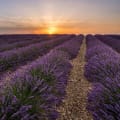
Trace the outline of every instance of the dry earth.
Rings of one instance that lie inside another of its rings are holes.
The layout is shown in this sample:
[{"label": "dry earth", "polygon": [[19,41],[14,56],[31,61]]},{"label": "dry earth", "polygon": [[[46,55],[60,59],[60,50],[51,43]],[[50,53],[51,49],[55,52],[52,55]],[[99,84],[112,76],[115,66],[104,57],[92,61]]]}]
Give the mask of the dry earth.
[{"label": "dry earth", "polygon": [[62,104],[58,109],[59,113],[60,111],[60,116],[58,120],[93,120],[91,116],[86,109],[87,100],[87,96],[88,92],[91,88],[91,84],[85,79],[84,74],[85,57],[86,47],[85,42],[85,38],[81,47],[78,56],[73,60],[71,62],[73,66],[73,69],[71,71],[68,83],[67,88],[66,90],[67,94]]}]

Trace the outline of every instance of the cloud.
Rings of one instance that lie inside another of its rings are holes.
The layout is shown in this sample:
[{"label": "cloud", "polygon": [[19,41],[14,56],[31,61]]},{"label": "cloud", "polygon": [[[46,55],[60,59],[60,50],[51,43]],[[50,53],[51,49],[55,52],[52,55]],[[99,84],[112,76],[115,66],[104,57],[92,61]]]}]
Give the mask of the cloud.
[{"label": "cloud", "polygon": [[47,31],[48,27],[53,25],[54,27],[55,25],[58,29],[58,33],[113,33],[120,33],[120,24],[116,22],[110,23],[103,21],[90,21],[88,20],[84,21],[69,19],[59,18],[61,19],[50,21],[51,20],[46,21],[42,20],[35,20],[27,18],[28,19],[18,18],[12,18],[8,19],[4,18],[0,18],[0,33],[36,33],[34,32],[39,31],[39,33],[44,33],[42,32]]}]

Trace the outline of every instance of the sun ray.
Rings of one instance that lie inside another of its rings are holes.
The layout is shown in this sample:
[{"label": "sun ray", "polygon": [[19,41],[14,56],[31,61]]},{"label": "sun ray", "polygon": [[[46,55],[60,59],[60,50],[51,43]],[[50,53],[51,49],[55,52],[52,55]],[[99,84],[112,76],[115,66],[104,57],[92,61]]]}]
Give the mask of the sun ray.
[{"label": "sun ray", "polygon": [[48,28],[48,34],[55,34],[57,32],[57,28],[55,26],[51,26],[49,27]]}]

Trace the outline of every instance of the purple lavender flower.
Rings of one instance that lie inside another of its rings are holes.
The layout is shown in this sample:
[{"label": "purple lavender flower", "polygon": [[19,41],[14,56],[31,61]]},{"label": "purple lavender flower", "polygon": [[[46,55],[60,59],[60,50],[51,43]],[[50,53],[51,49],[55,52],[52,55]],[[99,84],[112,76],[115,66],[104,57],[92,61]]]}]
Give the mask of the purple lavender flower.
[{"label": "purple lavender flower", "polygon": [[115,37],[111,37],[110,35],[96,35],[96,39],[97,38],[103,42],[108,45],[115,50],[120,53],[120,38],[118,36],[117,38],[117,34]]},{"label": "purple lavender flower", "polygon": [[94,120],[119,120],[120,116],[120,76],[116,76],[114,79],[106,78],[107,79],[104,81],[107,81],[103,83],[105,84],[101,84],[99,83],[95,84],[91,92],[89,93],[88,98],[88,105],[87,109],[93,114]]},{"label": "purple lavender flower", "polygon": [[16,67],[18,65],[23,64],[23,62],[25,63],[26,61],[30,61],[38,57],[39,56],[41,56],[45,54],[52,48],[60,44],[69,39],[71,39],[71,36],[63,36],[59,38],[58,38],[48,41],[42,43],[38,43],[24,47],[20,48],[16,50],[15,49],[3,52],[0,53],[0,72],[2,72],[11,68],[12,67]]},{"label": "purple lavender flower", "polygon": [[91,113],[93,115],[93,119],[96,120],[119,120],[120,118],[120,55],[112,49],[94,37],[90,35],[88,35],[87,38],[87,51],[86,56],[87,62],[85,66],[85,75],[88,80],[92,82],[93,82],[93,88],[88,95],[88,103],[87,108]]},{"label": "purple lavender flower", "polygon": [[[83,37],[84,36],[80,36],[76,38],[78,39],[73,39],[69,42],[72,43],[68,45],[69,41],[65,43],[66,44],[61,47],[70,52],[66,52],[61,49],[57,49],[57,47],[50,52],[44,56],[32,62],[31,64],[27,65],[19,71],[19,70],[14,73],[10,80],[8,85],[4,89],[4,93],[1,100],[0,109],[0,118],[3,120],[11,120],[15,119],[20,120],[26,120],[24,119],[31,120],[40,120],[38,119],[44,120],[42,119],[55,120],[58,116],[58,114],[56,110],[56,106],[58,106],[62,101],[65,95],[65,90],[69,73],[72,67],[69,61],[69,59],[74,58],[77,54],[81,44]],[[76,45],[76,49],[70,45],[72,44]]]},{"label": "purple lavender flower", "polygon": [[90,59],[86,65],[85,66],[85,75],[88,80],[96,82],[103,82],[106,77],[113,78],[115,77],[116,73],[118,73],[120,70],[120,56],[116,56],[108,53],[101,53],[100,55],[96,55]]}]

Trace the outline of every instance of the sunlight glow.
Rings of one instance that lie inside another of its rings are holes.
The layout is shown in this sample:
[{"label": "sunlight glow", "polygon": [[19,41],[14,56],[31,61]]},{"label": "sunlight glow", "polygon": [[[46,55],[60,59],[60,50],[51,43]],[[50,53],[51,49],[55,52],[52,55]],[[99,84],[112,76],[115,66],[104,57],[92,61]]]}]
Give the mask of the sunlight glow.
[{"label": "sunlight glow", "polygon": [[57,28],[53,26],[49,26],[51,27],[48,27],[48,34],[55,34],[57,32]]}]

